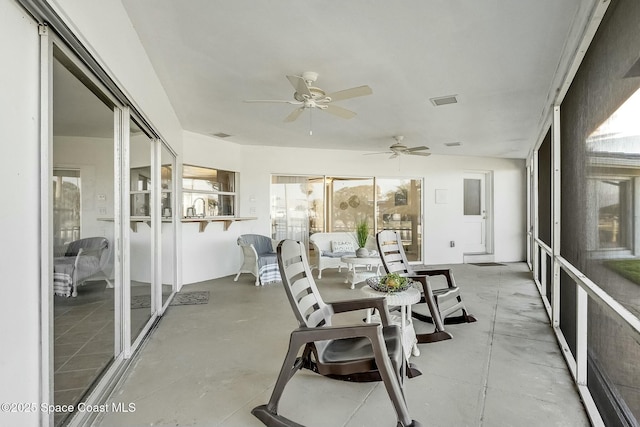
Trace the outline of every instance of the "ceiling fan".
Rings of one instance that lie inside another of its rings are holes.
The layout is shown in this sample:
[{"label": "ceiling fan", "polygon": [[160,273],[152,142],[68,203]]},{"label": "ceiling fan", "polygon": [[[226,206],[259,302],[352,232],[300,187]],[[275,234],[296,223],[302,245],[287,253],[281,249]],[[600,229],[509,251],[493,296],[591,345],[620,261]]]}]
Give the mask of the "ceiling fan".
[{"label": "ceiling fan", "polygon": [[367,153],[367,155],[380,154],[391,154],[390,159],[396,158],[401,155],[408,155],[429,156],[432,154],[423,151],[427,149],[428,151],[429,147],[423,146],[411,147],[407,147],[403,142],[405,136],[399,135],[394,137],[396,142],[389,147],[389,151],[374,153]]},{"label": "ceiling fan", "polygon": [[245,102],[254,103],[286,103],[301,106],[296,109],[283,120],[286,122],[291,122],[297,119],[304,110],[316,108],[339,117],[347,119],[354,117],[356,113],[350,110],[332,104],[333,102],[372,94],[371,88],[366,85],[343,90],[328,94],[323,90],[312,85],[317,79],[318,73],[310,71],[306,71],[301,76],[287,75],[286,77],[294,88],[293,100],[245,100]]}]

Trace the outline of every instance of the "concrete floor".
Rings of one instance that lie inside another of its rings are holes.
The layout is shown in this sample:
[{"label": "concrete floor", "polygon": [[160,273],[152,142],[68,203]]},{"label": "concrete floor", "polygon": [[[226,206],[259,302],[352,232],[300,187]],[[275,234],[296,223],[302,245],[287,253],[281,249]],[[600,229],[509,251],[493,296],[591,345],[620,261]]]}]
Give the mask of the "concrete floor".
[{"label": "concrete floor", "polygon": [[[447,326],[455,339],[437,343],[420,345],[421,355],[412,359],[424,375],[405,381],[405,390],[411,417],[427,426],[588,426],[589,422],[555,339],[539,296],[526,265],[516,263],[496,266],[454,265],[453,270],[468,308],[479,319],[477,323]],[[280,283],[255,288],[252,275],[244,274],[237,283],[229,277],[186,286],[183,290],[210,290],[210,300],[207,305],[171,306],[133,364],[126,377],[112,394],[109,403],[135,404],[135,412],[103,414],[94,424],[98,426],[204,426],[249,427],[263,425],[249,413],[253,407],[267,402],[287,349],[289,333],[297,324]],[[395,415],[382,383],[348,383],[329,379],[301,370],[289,381],[279,408],[281,414],[307,427],[364,426],[396,426]],[[359,297],[359,289],[350,290],[344,282],[346,272],[328,270],[317,283],[326,301]],[[337,323],[362,322],[363,312],[337,318]],[[417,332],[432,330],[432,326],[415,320]]]}]

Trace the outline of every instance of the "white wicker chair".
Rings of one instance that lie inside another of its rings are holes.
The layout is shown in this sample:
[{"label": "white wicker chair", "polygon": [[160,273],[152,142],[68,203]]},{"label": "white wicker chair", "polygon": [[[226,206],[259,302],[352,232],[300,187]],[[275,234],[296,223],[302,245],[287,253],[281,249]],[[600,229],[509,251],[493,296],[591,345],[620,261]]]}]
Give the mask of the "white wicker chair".
[{"label": "white wicker chair", "polygon": [[241,273],[251,273],[256,277],[255,286],[259,286],[268,283],[281,281],[278,268],[276,255],[275,251],[278,241],[262,235],[254,234],[246,234],[241,236],[237,239],[237,243],[242,250],[244,259],[242,264],[233,281],[237,281]]}]

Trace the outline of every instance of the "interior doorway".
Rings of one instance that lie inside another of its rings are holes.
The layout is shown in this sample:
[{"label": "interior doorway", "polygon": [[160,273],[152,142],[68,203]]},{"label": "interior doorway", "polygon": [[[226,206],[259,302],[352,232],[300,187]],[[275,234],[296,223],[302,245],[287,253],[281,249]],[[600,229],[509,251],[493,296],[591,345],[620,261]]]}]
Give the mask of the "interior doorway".
[{"label": "interior doorway", "polygon": [[463,236],[462,247],[464,255],[485,254],[489,254],[493,252],[492,243],[492,205],[491,201],[492,187],[492,177],[491,172],[485,171],[465,172],[463,179]]}]

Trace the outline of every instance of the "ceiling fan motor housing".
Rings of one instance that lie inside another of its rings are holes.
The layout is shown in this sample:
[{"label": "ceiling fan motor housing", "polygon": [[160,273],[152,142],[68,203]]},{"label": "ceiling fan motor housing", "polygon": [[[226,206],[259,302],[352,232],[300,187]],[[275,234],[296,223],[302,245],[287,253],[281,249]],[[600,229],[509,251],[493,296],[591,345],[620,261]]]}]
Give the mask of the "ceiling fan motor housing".
[{"label": "ceiling fan motor housing", "polygon": [[[308,87],[310,94],[311,92],[312,99],[317,101],[320,100],[328,99],[330,102],[330,98],[326,97],[326,93],[322,89],[315,87]],[[294,97],[297,101],[304,102],[309,97],[304,95],[306,94],[301,94],[297,92],[294,92]]]}]

